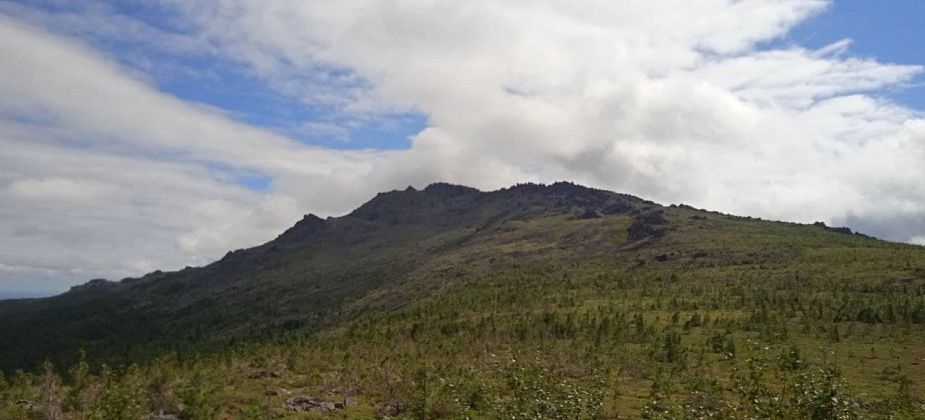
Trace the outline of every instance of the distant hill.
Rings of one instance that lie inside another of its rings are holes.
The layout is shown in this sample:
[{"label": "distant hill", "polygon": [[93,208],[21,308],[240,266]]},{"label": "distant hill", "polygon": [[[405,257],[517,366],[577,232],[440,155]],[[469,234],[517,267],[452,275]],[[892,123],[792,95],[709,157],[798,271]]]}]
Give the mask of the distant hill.
[{"label": "distant hill", "polygon": [[[76,349],[84,349],[94,364],[148,363],[167,354],[184,361],[197,354],[218,355],[255,345],[314,346],[352,350],[350,360],[370,372],[409,354],[421,354],[437,372],[452,358],[461,370],[447,377],[485,368],[487,355],[506,353],[529,355],[541,366],[553,357],[577,370],[561,376],[600,380],[628,391],[607,396],[608,413],[641,413],[651,393],[646,390],[666,380],[665,399],[691,385],[720,396],[735,393],[723,384],[742,361],[722,362],[731,345],[743,351],[752,342],[767,342],[785,350],[793,343],[820,364],[828,348],[838,349],[837,363],[859,358],[880,369],[900,364],[904,381],[925,376],[925,248],[885,242],[840,228],[767,221],[678,206],[664,206],[635,197],[562,182],[549,185],[525,184],[490,192],[448,184],[381,193],[346,216],[323,219],[310,214],[273,240],[252,248],[232,251],[211,265],[117,281],[93,280],[55,297],[0,301],[0,370],[33,369],[47,359],[62,367],[74,363]],[[876,388],[875,371],[841,365],[847,379],[866,390]],[[721,378],[715,384],[685,385],[677,382],[700,376]],[[866,391],[872,400],[884,400],[881,391]],[[384,401],[383,392],[366,391]],[[636,359],[652,362],[639,367]]]}]

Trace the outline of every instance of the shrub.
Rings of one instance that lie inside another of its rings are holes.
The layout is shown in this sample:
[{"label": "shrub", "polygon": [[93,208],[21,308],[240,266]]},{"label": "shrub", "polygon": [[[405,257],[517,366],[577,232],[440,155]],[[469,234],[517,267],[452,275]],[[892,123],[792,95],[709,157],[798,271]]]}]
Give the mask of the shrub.
[{"label": "shrub", "polygon": [[201,372],[196,371],[190,380],[181,385],[177,393],[182,405],[182,412],[185,418],[192,420],[210,420],[216,418],[221,411],[221,407],[212,396],[212,385],[203,377]]},{"label": "shrub", "polygon": [[840,379],[839,371],[834,367],[830,366],[821,369],[804,371],[799,374],[792,390],[791,404],[793,408],[800,417],[816,420],[831,419],[853,419],[857,417],[858,402],[845,392],[845,386]]},{"label": "shrub", "polygon": [[105,420],[132,419],[143,417],[146,413],[147,402],[145,401],[143,376],[137,365],[131,365],[120,377],[111,371],[108,367],[104,367],[102,374],[103,389],[98,405],[93,411],[91,417],[95,419]]},{"label": "shrub", "polygon": [[505,388],[496,393],[500,397],[495,399],[492,408],[502,418],[515,420],[544,418],[553,419],[592,419],[600,416],[604,396],[599,383],[593,386],[584,386],[568,381],[555,382],[549,379],[549,375],[534,364],[520,362],[514,359],[502,371]]},{"label": "shrub", "polygon": [[782,352],[778,357],[778,365],[782,370],[789,371],[796,371],[805,368],[805,363],[800,354],[799,348],[793,345],[790,348]]}]

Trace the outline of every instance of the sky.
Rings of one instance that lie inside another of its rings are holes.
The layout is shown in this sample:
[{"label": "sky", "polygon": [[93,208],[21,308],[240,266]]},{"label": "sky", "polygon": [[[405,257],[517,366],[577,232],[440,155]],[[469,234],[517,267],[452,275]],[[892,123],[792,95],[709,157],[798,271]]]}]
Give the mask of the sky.
[{"label": "sky", "polygon": [[0,0],[0,296],[47,295],[94,278],[115,279],[206,264],[229,251],[269,241],[308,212],[324,216],[343,215],[379,192],[444,181],[490,190],[522,182],[567,181],[632,194],[663,203],[680,203],[736,214],[805,223],[823,221],[893,241],[925,244],[925,51],[920,45],[925,25],[925,3],[917,0],[736,0],[442,1],[122,0]]}]

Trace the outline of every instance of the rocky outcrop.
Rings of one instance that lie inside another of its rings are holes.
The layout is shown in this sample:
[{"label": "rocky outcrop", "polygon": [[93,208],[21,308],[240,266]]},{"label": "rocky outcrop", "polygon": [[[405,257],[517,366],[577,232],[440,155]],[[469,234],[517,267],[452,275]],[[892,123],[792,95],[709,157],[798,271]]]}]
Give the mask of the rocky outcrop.
[{"label": "rocky outcrop", "polygon": [[325,228],[326,224],[325,220],[313,214],[307,214],[298,222],[293,226],[277,237],[276,242],[284,244],[298,242],[302,242],[310,238]]},{"label": "rocky outcrop", "polygon": [[285,404],[288,409],[298,412],[303,412],[326,413],[341,409],[345,409],[345,403],[342,402],[338,403],[318,400],[307,396],[295,396],[287,399]]},{"label": "rocky outcrop", "polygon": [[814,222],[813,225],[824,229],[830,231],[843,234],[855,234],[850,228],[846,227],[832,227],[828,226],[823,222]]},{"label": "rocky outcrop", "polygon": [[84,293],[105,290],[115,287],[118,284],[115,282],[109,281],[105,279],[93,279],[83,284],[71,287],[68,292],[71,294]]},{"label": "rocky outcrop", "polygon": [[663,235],[668,222],[664,217],[662,210],[655,209],[641,212],[633,216],[633,222],[627,231],[630,240],[639,240],[651,237],[659,237]]},{"label": "rocky outcrop", "polygon": [[594,210],[590,208],[586,208],[577,218],[580,219],[593,219],[600,218],[600,215]]},{"label": "rocky outcrop", "polygon": [[423,191],[423,193],[436,197],[443,198],[450,198],[473,194],[478,194],[481,192],[474,188],[463,186],[439,182],[441,183],[434,183],[426,187]]}]

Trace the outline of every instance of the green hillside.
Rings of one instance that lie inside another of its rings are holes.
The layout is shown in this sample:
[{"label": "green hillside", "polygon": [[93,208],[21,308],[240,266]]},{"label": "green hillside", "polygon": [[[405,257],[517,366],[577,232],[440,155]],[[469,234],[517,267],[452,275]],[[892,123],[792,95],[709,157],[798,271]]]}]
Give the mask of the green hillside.
[{"label": "green hillside", "polygon": [[310,215],[268,244],[231,253],[209,266],[112,282],[96,280],[54,298],[0,301],[0,418],[63,414],[68,418],[141,418],[160,411],[183,418],[633,418],[925,418],[925,248],[881,241],[842,229],[742,218],[680,206],[665,207],[630,196],[561,183],[546,186],[529,184],[491,192],[444,184],[381,194],[347,216],[323,219]]}]

